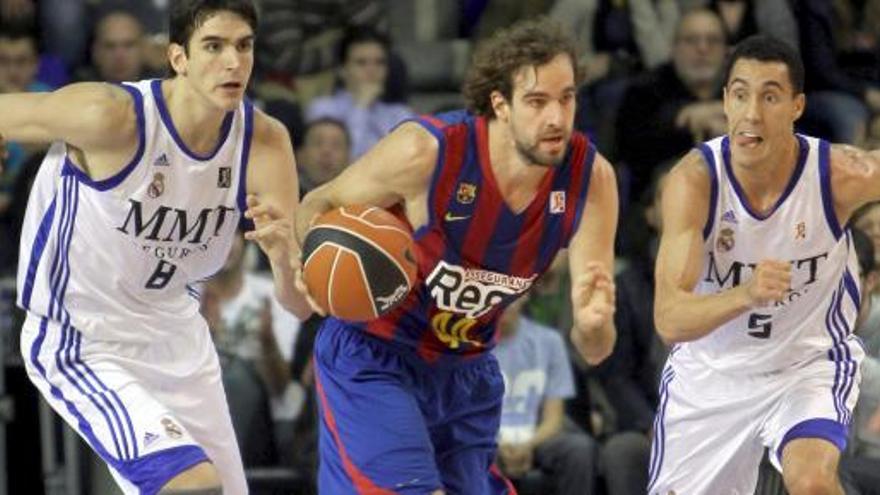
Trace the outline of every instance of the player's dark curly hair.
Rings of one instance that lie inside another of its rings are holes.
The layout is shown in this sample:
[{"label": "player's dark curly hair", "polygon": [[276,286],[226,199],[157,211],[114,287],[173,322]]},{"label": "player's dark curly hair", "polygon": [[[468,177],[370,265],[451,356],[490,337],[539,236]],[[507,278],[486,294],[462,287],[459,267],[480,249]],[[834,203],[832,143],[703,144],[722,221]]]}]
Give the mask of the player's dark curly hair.
[{"label": "player's dark curly hair", "polygon": [[578,65],[578,55],[575,40],[560,24],[545,17],[540,17],[535,19],[519,22],[505,29],[501,29],[478,46],[464,80],[462,90],[467,108],[472,113],[493,118],[494,114],[491,103],[490,96],[493,91],[498,91],[510,102],[513,91],[513,80],[517,70],[523,67],[544,65],[560,54],[567,54],[571,58],[575,71],[576,85],[583,81],[583,72]]},{"label": "player's dark curly hair", "polygon": [[228,11],[238,15],[247,22],[255,34],[258,26],[258,12],[253,0],[172,0],[169,10],[169,42],[181,45],[188,54],[188,44],[194,32],[209,18],[214,14],[221,11]]}]

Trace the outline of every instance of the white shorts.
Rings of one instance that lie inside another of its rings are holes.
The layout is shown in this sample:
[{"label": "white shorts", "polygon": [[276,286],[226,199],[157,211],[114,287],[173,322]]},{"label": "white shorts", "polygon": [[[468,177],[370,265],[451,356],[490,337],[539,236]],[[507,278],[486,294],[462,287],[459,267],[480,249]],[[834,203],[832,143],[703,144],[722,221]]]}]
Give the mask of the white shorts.
[{"label": "white shorts", "polygon": [[738,495],[753,494],[756,487],[761,457],[765,448],[769,448],[771,462],[781,472],[781,451],[789,441],[798,438],[822,438],[834,443],[842,452],[845,448],[852,412],[859,394],[859,366],[865,351],[852,335],[846,342],[849,352],[845,360],[833,361],[825,354],[779,373],[759,375],[724,375],[682,357],[683,352],[671,354],[661,378],[660,401],[654,427],[648,491],[650,495],[686,494]]},{"label": "white shorts", "polygon": [[243,468],[222,384],[218,358],[206,327],[182,331],[180,340],[144,345],[92,340],[72,327],[30,314],[22,329],[21,349],[29,377],[52,407],[92,448],[108,465],[118,484],[126,494],[155,493],[168,481],[186,469],[204,461],[212,461],[221,477],[225,495],[238,495],[248,493]]}]

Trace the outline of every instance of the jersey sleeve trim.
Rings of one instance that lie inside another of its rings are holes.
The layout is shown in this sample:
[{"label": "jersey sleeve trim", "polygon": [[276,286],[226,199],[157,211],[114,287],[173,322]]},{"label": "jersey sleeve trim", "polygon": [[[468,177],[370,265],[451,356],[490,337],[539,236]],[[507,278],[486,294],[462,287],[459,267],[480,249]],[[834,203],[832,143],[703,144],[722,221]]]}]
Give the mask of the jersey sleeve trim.
[{"label": "jersey sleeve trim", "polygon": [[102,180],[94,180],[83,171],[72,163],[66,153],[62,173],[63,174],[72,174],[80,183],[100,191],[104,191],[112,189],[116,187],[127,178],[141,160],[143,156],[146,144],[145,129],[145,121],[143,97],[139,90],[131,86],[124,84],[117,85],[127,91],[132,97],[134,101],[138,139],[138,147],[133,157],[126,166],[113,176]]},{"label": "jersey sleeve trim", "polygon": [[703,229],[703,237],[704,241],[708,238],[712,231],[714,224],[718,199],[718,180],[715,156],[713,150],[705,143],[701,143],[698,148],[703,155],[704,161],[710,175],[710,201],[707,219]]},{"label": "jersey sleeve trim", "polygon": [[842,230],[835,212],[833,205],[833,199],[831,187],[830,154],[830,144],[824,140],[819,140],[819,162],[820,184],[823,207],[826,219],[830,229],[835,239],[839,239],[842,234]]},{"label": "jersey sleeve trim", "polygon": [[[401,122],[397,127],[405,123],[410,122],[416,123],[429,132],[437,139],[438,145],[437,156],[434,170],[432,174],[431,184],[437,184],[441,174],[446,152],[446,136],[443,129],[446,125],[437,118],[428,115],[424,115],[419,117],[406,119]],[[419,227],[413,236],[417,239],[426,234],[434,224],[436,220],[436,214],[434,206],[436,201],[435,187],[431,187],[429,191],[429,195],[427,203],[428,211],[428,217],[425,225]]]},{"label": "jersey sleeve trim", "polygon": [[[254,113],[253,104],[248,100],[244,100],[244,132],[241,156],[239,162],[240,166],[237,196],[237,206],[242,215],[243,215],[247,207],[246,203],[247,187],[247,170],[253,134],[253,127]],[[246,219],[242,216],[242,225],[244,226],[245,230],[251,230],[254,228],[252,220]]]}]

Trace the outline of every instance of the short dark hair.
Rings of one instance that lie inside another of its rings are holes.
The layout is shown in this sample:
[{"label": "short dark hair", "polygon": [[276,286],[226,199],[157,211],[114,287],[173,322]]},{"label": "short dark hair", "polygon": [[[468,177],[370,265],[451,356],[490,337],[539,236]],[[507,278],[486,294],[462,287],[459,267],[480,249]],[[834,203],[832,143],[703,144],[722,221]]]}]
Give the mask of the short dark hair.
[{"label": "short dark hair", "polygon": [[0,39],[15,41],[22,40],[29,40],[35,52],[39,52],[39,46],[37,32],[29,25],[24,23],[13,22],[9,23],[0,23]]},{"label": "short dark hair", "polygon": [[512,99],[514,73],[522,67],[544,65],[561,53],[570,56],[574,68],[576,85],[583,80],[583,74],[578,65],[578,54],[575,40],[560,24],[544,16],[531,20],[521,21],[505,29],[501,29],[478,46],[469,67],[462,87],[462,91],[468,110],[474,114],[490,117],[494,116],[490,96],[493,91],[498,91],[508,100]]},{"label": "short dark hair", "polygon": [[258,16],[256,7],[253,0],[172,0],[169,17],[169,42],[181,45],[188,53],[188,44],[195,30],[214,14],[223,11],[227,11],[237,14],[247,22],[255,33],[258,26]]},{"label": "short dark hair", "polygon": [[731,72],[736,62],[741,59],[749,59],[764,62],[778,62],[786,65],[794,94],[801,94],[804,90],[804,67],[801,59],[796,50],[787,43],[771,36],[760,34],[749,37],[737,44],[726,62],[724,73],[724,81],[725,87],[729,82]]},{"label": "short dark hair", "polygon": [[349,131],[346,125],[343,121],[330,117],[324,116],[308,122],[303,130],[303,142],[310,131],[318,126],[325,125],[335,126],[341,130],[345,137],[347,146],[351,148],[351,139]]},{"label": "short dark hair", "polygon": [[387,56],[391,48],[389,38],[377,30],[369,26],[353,25],[346,28],[338,47],[337,55],[339,63],[345,63],[349,54],[350,49],[354,44],[369,43],[380,44]]}]

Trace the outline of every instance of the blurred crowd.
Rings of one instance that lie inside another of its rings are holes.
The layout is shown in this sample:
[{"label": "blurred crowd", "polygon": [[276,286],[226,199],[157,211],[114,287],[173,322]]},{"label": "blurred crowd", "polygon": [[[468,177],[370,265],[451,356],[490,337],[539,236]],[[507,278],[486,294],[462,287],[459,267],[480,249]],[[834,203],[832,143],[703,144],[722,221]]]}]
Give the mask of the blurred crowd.
[{"label": "blurred crowd", "polygon": [[[545,14],[567,25],[579,40],[587,81],[579,91],[575,128],[586,133],[617,169],[622,211],[618,237],[617,342],[613,355],[599,367],[589,367],[572,352],[567,336],[571,321],[566,263],[561,258],[525,301],[510,307],[502,319],[496,352],[507,384],[497,462],[525,494],[639,494],[645,491],[659,375],[667,353],[653,326],[653,267],[662,220],[658,206],[665,174],[673,162],[695,144],[726,132],[719,81],[726,52],[738,41],[759,31],[780,38],[799,50],[806,66],[807,109],[797,130],[835,142],[880,148],[880,0],[258,0],[262,13],[250,99],[287,126],[294,141],[302,194],[333,178],[405,118],[460,107],[458,88],[469,54],[481,38],[517,20]],[[316,415],[310,349],[320,319],[298,321],[273,300],[271,278],[258,251],[239,238],[222,272],[201,287],[202,309],[220,353],[230,407],[246,467],[284,469],[297,483],[296,493],[312,493],[316,461]],[[165,76],[167,0],[0,0],[0,92],[48,91],[75,81],[118,82]],[[857,330],[868,350],[860,399],[842,467],[847,493],[870,494],[880,491],[880,300],[880,205],[868,205],[852,220],[865,298]],[[0,182],[0,280],[14,280],[22,213],[44,149],[10,142]],[[35,445],[35,396],[10,355],[6,367],[18,412],[8,445]],[[38,493],[40,457],[38,452],[10,459],[11,493]],[[0,314],[11,314],[13,297],[0,283]],[[4,335],[17,333],[16,317],[0,318]]]}]

